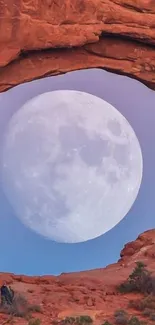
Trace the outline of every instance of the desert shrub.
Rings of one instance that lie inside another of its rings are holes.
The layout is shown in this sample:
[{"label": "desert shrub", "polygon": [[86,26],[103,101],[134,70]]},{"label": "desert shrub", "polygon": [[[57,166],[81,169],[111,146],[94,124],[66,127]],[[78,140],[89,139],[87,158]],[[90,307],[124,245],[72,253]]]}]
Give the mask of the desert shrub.
[{"label": "desert shrub", "polygon": [[133,271],[129,276],[127,280],[123,283],[117,287],[118,291],[122,293],[133,292],[133,291],[137,292],[150,294],[151,293],[155,294],[155,278],[151,276],[151,273],[145,268],[145,264],[142,262],[136,262],[136,266]]},{"label": "desert shrub", "polygon": [[137,263],[136,261],[136,266],[134,270],[133,271],[129,276],[130,279],[134,279],[140,276],[141,276],[142,272],[144,271],[146,266],[143,262],[139,261]]},{"label": "desert shrub", "polygon": [[27,315],[28,309],[28,303],[24,296],[23,296],[20,294],[15,294],[13,301],[14,302],[10,305],[5,305],[0,307],[0,312],[12,315],[19,317],[25,317]]},{"label": "desert shrub", "polygon": [[140,304],[141,308],[141,310],[142,310],[146,309],[144,308],[155,309],[155,297],[151,295],[148,296],[142,299]]},{"label": "desert shrub", "polygon": [[130,300],[129,303],[129,308],[134,308],[132,309],[140,310],[140,308],[141,300],[137,299],[135,300]]},{"label": "desert shrub", "polygon": [[112,325],[109,321],[105,321],[102,325]]},{"label": "desert shrub", "polygon": [[116,310],[114,314],[114,318],[115,317],[122,315],[128,317],[128,313],[122,309],[118,309],[120,310]]},{"label": "desert shrub", "polygon": [[138,262],[137,261],[136,266],[133,271],[129,276],[127,280],[118,287],[118,290],[122,293],[130,292],[138,290],[137,289],[137,282],[142,276],[142,275],[145,271],[145,264],[144,266],[143,262]]},{"label": "desert shrub", "polygon": [[137,317],[133,316],[132,316],[128,322],[128,325],[145,325],[146,323],[145,322],[138,319]]},{"label": "desert shrub", "polygon": [[117,288],[117,290],[121,293],[127,293],[135,291],[135,287],[134,283],[127,280],[128,281],[124,281],[126,282],[120,284]]},{"label": "desert shrub", "polygon": [[41,320],[39,319],[31,319],[28,323],[28,325],[41,325]]},{"label": "desert shrub", "polygon": [[66,317],[66,318],[60,321],[60,325],[71,324],[75,324],[76,318],[74,317]]},{"label": "desert shrub", "polygon": [[13,302],[11,305],[7,305],[7,304],[3,306],[0,306],[0,312],[3,313],[13,315],[13,316],[27,318],[31,311],[32,312],[40,312],[40,310],[39,306],[35,305],[33,305],[29,304],[29,303],[23,295],[15,293],[14,297]]},{"label": "desert shrub", "polygon": [[24,317],[26,316],[24,312],[19,311],[12,305],[4,305],[6,306],[1,306],[0,309],[0,313],[2,313],[15,316],[18,317]]},{"label": "desert shrub", "polygon": [[77,320],[79,324],[85,324],[88,323],[86,324],[90,323],[89,324],[93,322],[92,318],[90,316],[86,315],[83,315],[79,317],[75,320]]},{"label": "desert shrub", "polygon": [[134,300],[131,300],[129,303],[129,307],[134,309],[137,310],[142,311],[146,308],[148,308],[148,306],[143,304],[142,300],[138,299]]},{"label": "desert shrub", "polygon": [[115,323],[117,324],[124,325],[122,324],[127,324],[128,322],[128,317],[129,319],[127,312],[123,310],[116,310],[114,314],[115,319]]},{"label": "desert shrub", "polygon": [[142,314],[144,314],[142,315],[147,317],[151,315],[152,311],[151,309],[147,308],[144,309]]},{"label": "desert shrub", "polygon": [[14,300],[13,298],[14,303],[28,304],[27,299],[26,299],[24,295],[23,297],[23,295],[19,293],[15,293]]},{"label": "desert shrub", "polygon": [[61,321],[61,323],[62,325],[65,324],[74,324],[76,320],[76,318],[74,317],[67,317]]},{"label": "desert shrub", "polygon": [[84,324],[91,324],[93,321],[91,317],[86,315],[82,315],[78,317],[66,317],[62,322],[61,320],[61,325],[66,324],[75,324],[79,325]]},{"label": "desert shrub", "polygon": [[155,310],[155,297],[151,295],[147,296],[142,299],[132,300],[129,302],[129,307],[133,308],[137,310],[144,311],[146,309]]},{"label": "desert shrub", "polygon": [[29,305],[29,308],[28,306],[29,311],[33,312],[37,312],[41,313],[42,311],[40,306],[38,305]]}]

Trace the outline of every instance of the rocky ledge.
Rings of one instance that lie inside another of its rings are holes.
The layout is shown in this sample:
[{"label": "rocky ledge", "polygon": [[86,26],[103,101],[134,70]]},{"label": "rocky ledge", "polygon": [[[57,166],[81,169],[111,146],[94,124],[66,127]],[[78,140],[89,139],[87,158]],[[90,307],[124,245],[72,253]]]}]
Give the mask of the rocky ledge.
[{"label": "rocky ledge", "polygon": [[45,0],[0,0],[0,92],[4,91],[21,83],[39,78],[60,74],[75,70],[91,68],[102,68],[119,74],[123,74],[139,80],[149,87],[155,89],[155,0]]},{"label": "rocky ledge", "polygon": [[[80,315],[88,315],[94,320],[94,324],[103,324],[105,320],[113,321],[113,315],[116,309],[123,309],[129,312],[129,314],[139,316],[141,312],[130,310],[129,307],[129,302],[131,299],[135,299],[140,296],[135,293],[120,294],[117,290],[117,286],[126,280],[134,268],[137,261],[142,261],[146,266],[148,270],[154,273],[155,267],[155,229],[146,232],[142,234],[134,241],[125,245],[125,246],[121,252],[121,257],[119,261],[102,269],[98,269],[87,271],[64,274],[57,276],[52,276],[48,275],[44,276],[35,276],[33,277],[21,275],[16,275],[9,273],[0,273],[0,284],[5,280],[14,290],[26,298],[28,302],[38,307],[32,313],[34,318],[39,318],[43,325],[52,324],[52,321],[60,320],[69,317],[74,317]],[[18,318],[14,317],[14,324],[24,325],[29,324],[25,318]],[[0,313],[0,324],[8,319],[8,315]],[[37,309],[40,308],[41,312]]]}]

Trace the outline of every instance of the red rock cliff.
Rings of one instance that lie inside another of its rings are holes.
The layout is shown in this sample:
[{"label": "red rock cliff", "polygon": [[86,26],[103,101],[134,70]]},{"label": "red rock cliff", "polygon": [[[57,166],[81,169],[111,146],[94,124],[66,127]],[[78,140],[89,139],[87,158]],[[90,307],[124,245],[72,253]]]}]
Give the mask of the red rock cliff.
[{"label": "red rock cliff", "polygon": [[[129,300],[134,298],[134,294],[130,294],[120,295],[116,290],[116,286],[125,280],[135,266],[135,261],[144,261],[148,269],[154,272],[155,268],[155,230],[151,230],[142,234],[134,241],[127,244],[121,252],[121,258],[117,263],[110,265],[103,269],[99,269],[88,271],[65,274],[58,276],[37,276],[33,277],[21,275],[8,274],[0,273],[0,285],[4,279],[11,285],[13,289],[27,298],[29,302],[39,305],[42,309],[42,313],[33,313],[33,317],[39,317],[42,321],[42,325],[50,325],[53,319],[61,319],[67,316],[73,316],[85,314],[89,315],[95,320],[95,324],[102,324],[106,319],[111,320],[115,310],[119,308],[127,310],[128,306]],[[21,318],[14,318],[14,324],[26,325],[27,321]],[[8,316],[0,314],[0,321],[7,319]],[[129,310],[129,314],[133,314],[133,310]],[[139,316],[138,312],[134,311],[134,314]]]},{"label": "red rock cliff", "polygon": [[155,89],[155,0],[45,0],[0,0],[0,91],[6,90],[18,84],[38,78],[65,73],[69,71],[80,69],[98,67],[117,73],[124,74],[140,80],[150,88]]}]

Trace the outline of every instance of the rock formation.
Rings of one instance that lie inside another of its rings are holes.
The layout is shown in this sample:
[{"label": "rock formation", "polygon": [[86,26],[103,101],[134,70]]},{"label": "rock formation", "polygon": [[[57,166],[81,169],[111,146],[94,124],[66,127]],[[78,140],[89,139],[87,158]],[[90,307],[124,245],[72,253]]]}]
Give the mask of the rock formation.
[{"label": "rock formation", "polygon": [[[21,275],[16,275],[9,273],[0,273],[0,285],[5,279],[9,285],[10,284],[13,289],[26,297],[28,301],[41,307],[42,313],[33,312],[33,316],[42,320],[42,325],[52,324],[52,319],[57,320],[65,318],[66,316],[89,315],[95,320],[95,324],[102,324],[106,320],[113,320],[113,314],[116,309],[120,309],[128,310],[129,314],[133,314],[133,310],[128,309],[129,300],[134,299],[135,294],[128,294],[122,295],[117,292],[116,286],[128,278],[128,276],[135,266],[135,262],[142,261],[147,265],[147,269],[155,273],[155,229],[142,234],[134,241],[127,244],[121,252],[121,257],[119,261],[102,269],[98,269],[87,271],[64,274],[57,276],[35,276],[33,277]],[[20,318],[14,318],[14,324],[23,325],[27,325],[27,320]],[[9,317],[0,313],[0,323]],[[139,315],[137,311],[134,311],[134,315]]]},{"label": "rock formation", "polygon": [[0,0],[0,92],[4,91],[21,83],[42,77],[56,75],[79,69],[92,68],[101,68],[138,79],[149,87],[155,89],[155,0],[44,0]]}]

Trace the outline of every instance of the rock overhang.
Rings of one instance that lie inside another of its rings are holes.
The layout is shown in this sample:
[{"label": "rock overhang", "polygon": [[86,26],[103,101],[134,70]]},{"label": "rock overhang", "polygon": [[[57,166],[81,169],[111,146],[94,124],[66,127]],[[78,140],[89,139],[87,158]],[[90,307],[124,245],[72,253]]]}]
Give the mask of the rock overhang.
[{"label": "rock overhang", "polygon": [[1,2],[0,47],[0,91],[2,92],[19,84],[48,76],[52,76],[76,70],[94,68],[101,68],[118,74],[122,74],[138,80],[143,83],[151,89],[155,89],[155,3],[151,0],[73,0],[66,1],[58,0],[49,0],[45,3],[38,1],[17,0],[10,4],[10,0],[6,0]]}]

